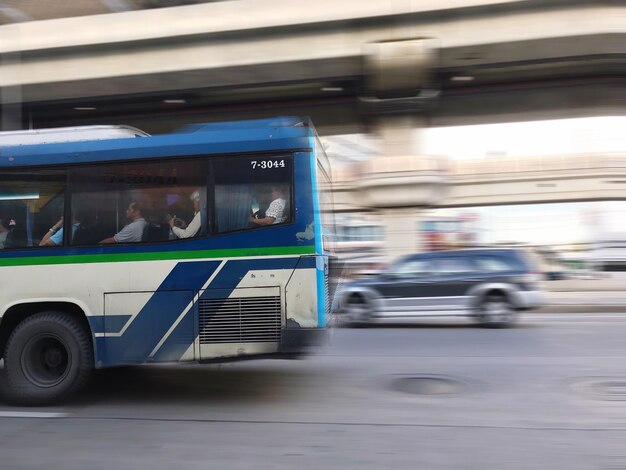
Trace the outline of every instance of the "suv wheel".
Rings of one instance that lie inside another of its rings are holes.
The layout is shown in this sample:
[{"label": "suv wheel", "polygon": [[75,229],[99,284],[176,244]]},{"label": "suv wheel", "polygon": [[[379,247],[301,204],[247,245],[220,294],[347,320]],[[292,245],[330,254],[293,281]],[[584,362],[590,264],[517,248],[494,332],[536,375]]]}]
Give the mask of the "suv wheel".
[{"label": "suv wheel", "polygon": [[345,309],[344,313],[349,324],[353,326],[360,326],[369,323],[371,320],[372,309],[367,300],[362,295],[354,294],[349,297]]},{"label": "suv wheel", "polygon": [[479,306],[477,313],[477,318],[483,327],[494,328],[510,327],[516,318],[516,312],[505,294],[496,293],[498,294],[487,294]]}]

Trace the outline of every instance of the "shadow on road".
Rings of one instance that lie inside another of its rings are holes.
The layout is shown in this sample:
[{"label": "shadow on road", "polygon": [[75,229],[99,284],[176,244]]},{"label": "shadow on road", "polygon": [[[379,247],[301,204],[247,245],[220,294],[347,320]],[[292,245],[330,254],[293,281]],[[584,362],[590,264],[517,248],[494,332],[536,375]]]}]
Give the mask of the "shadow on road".
[{"label": "shadow on road", "polygon": [[274,369],[267,367],[251,369],[245,366],[225,364],[227,365],[162,366],[126,367],[97,371],[91,385],[80,400],[116,400],[149,402],[196,401],[207,401],[213,403],[254,402],[284,400],[287,394],[293,393],[293,384],[311,380],[306,375],[298,374],[295,370],[287,371]]},{"label": "shadow on road", "polygon": [[[226,364],[222,365],[156,365],[123,367],[96,371],[88,387],[83,393],[62,404],[83,406],[99,402],[133,404],[197,404],[208,403],[213,404],[254,403],[258,404],[278,402],[284,402],[301,396],[317,379],[309,373],[305,374],[297,371],[297,367],[279,368],[264,364],[260,367],[256,366]],[[0,404],[6,405],[10,404],[6,398],[6,381],[4,368],[0,368]]]}]

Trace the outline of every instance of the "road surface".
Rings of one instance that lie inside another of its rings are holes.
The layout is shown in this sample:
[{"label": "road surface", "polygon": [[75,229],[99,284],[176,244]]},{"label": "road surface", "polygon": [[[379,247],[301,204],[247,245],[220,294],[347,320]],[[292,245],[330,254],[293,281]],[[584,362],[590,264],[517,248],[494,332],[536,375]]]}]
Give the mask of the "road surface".
[{"label": "road surface", "polygon": [[0,469],[189,469],[406,469],[626,469],[626,314],[526,314],[516,329],[490,330],[467,325],[464,321],[358,329],[335,329],[330,344],[305,360],[269,360],[205,366],[156,366],[100,371],[90,389],[74,402],[54,408],[15,408],[0,403]]}]

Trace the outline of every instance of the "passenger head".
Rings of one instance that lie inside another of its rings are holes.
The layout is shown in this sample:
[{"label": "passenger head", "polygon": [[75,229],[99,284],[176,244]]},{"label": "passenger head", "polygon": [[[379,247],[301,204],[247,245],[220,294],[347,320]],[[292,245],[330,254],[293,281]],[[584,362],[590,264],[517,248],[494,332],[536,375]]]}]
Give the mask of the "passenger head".
[{"label": "passenger head", "polygon": [[134,201],[129,204],[129,205],[126,211],[126,217],[131,220],[135,220],[141,218],[142,216],[142,209],[141,205],[138,201]]},{"label": "passenger head", "polygon": [[83,208],[76,208],[73,213],[73,223],[83,223],[86,225],[91,225],[87,223],[90,218],[91,214],[91,212]]},{"label": "passenger head", "polygon": [[199,190],[196,190],[191,194],[190,199],[192,202],[194,207],[194,211],[196,211],[196,212],[200,210],[201,198]]},{"label": "passenger head", "polygon": [[281,185],[272,185],[271,188],[271,192],[270,192],[272,200],[285,197],[285,192]]},{"label": "passenger head", "polygon": [[10,220],[12,220],[8,217],[4,217],[0,218],[0,232],[6,232],[10,230]]}]

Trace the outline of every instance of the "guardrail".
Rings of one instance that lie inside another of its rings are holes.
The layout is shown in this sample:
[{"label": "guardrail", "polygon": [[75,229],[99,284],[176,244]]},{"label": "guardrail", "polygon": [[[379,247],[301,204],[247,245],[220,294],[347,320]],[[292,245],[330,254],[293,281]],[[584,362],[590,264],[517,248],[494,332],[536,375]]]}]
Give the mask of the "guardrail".
[{"label": "guardrail", "polygon": [[556,176],[570,172],[578,173],[591,171],[595,173],[599,171],[604,172],[610,169],[626,170],[626,155],[619,153],[587,153],[583,154],[556,155],[533,157],[514,157],[462,160],[458,160],[451,163],[451,176],[465,178],[479,175],[483,177],[522,177],[537,173],[541,173],[542,178],[552,176],[549,172]]},{"label": "guardrail", "polygon": [[558,176],[570,172],[578,174],[591,171],[595,173],[610,170],[626,171],[626,154],[616,152],[614,153],[595,153],[518,157],[506,157],[460,160],[451,160],[444,157],[429,156],[397,157],[379,156],[364,162],[333,168],[333,183],[340,186],[348,186],[364,178],[414,172],[430,173],[449,176],[452,180],[460,178],[467,180],[479,176],[486,179],[537,176],[547,178],[553,175]]}]

